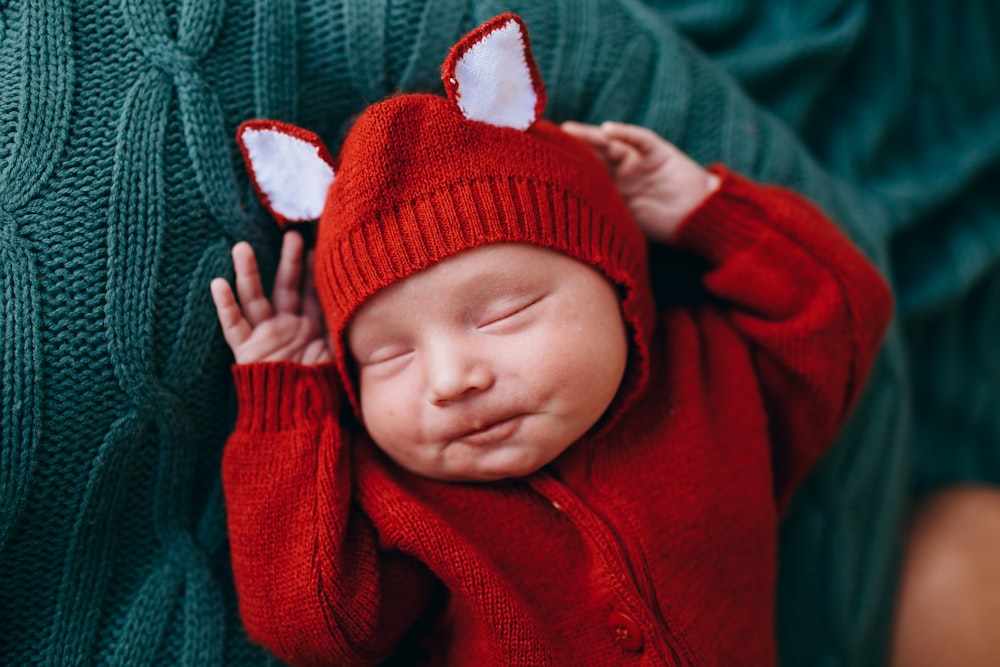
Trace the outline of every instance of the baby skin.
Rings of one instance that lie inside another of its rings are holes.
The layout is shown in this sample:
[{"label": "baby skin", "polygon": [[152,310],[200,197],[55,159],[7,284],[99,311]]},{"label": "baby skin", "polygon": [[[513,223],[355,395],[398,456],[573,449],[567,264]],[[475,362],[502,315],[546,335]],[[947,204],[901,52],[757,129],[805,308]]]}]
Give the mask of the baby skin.
[{"label": "baby skin", "polygon": [[[362,421],[373,440],[395,463],[419,475],[443,481],[492,481],[527,476],[553,461],[595,424],[615,397],[625,371],[628,345],[616,290],[596,269],[555,251],[524,244],[496,243],[457,254],[377,293],[356,312],[346,338],[357,371]],[[244,241],[233,246],[236,294],[224,278],[215,279],[210,286],[223,334],[238,364],[280,361],[319,365],[334,359],[299,233],[287,232],[270,300],[266,297],[252,248]],[[596,126],[567,122],[562,129],[587,143],[607,165],[637,224],[653,240],[668,242],[679,225],[718,185],[718,178],[657,134],[641,127],[611,122]]]}]

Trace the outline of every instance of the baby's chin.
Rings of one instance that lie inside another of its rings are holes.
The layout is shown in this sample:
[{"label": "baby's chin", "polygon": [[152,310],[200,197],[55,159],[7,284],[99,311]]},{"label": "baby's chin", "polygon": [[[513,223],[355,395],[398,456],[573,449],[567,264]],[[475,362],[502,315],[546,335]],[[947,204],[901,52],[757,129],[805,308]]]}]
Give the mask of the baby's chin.
[{"label": "baby's chin", "polygon": [[479,483],[500,482],[524,478],[536,472],[551,461],[540,456],[538,452],[501,449],[474,453],[466,452],[445,452],[444,456],[431,462],[413,462],[409,465],[399,463],[416,474],[439,481],[462,483]]}]

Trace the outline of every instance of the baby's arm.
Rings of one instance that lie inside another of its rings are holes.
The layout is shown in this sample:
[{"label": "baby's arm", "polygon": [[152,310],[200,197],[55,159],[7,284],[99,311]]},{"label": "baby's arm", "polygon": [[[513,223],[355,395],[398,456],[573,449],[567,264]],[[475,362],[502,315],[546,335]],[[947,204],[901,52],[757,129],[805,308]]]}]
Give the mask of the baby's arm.
[{"label": "baby's arm", "polygon": [[237,422],[224,450],[222,473],[232,565],[241,616],[249,636],[292,665],[331,664],[353,666],[380,664],[425,610],[435,582],[422,564],[398,551],[382,547],[374,523],[353,503],[352,438],[339,422],[340,392],[332,365],[308,366],[287,362],[236,365],[234,370],[239,406]]},{"label": "baby's arm", "polygon": [[[592,126],[566,122],[562,127],[588,143],[606,163],[635,220],[649,238],[695,252],[708,260],[711,266],[703,281],[707,290],[725,305],[725,317],[751,345],[774,445],[775,495],[783,505],[798,480],[830,444],[862,387],[891,317],[891,296],[885,281],[848,238],[811,203],[787,189],[757,185],[718,166],[707,171],[675,147],[645,128],[615,123]],[[702,311],[702,326],[714,318]]]},{"label": "baby's arm", "polygon": [[294,233],[286,235],[271,301],[264,295],[252,249],[242,243],[233,251],[239,304],[225,280],[213,281],[212,290],[225,335],[239,362],[233,368],[238,404],[237,422],[224,450],[222,470],[232,562],[241,616],[250,636],[290,664],[372,665],[382,661],[425,608],[433,583],[424,566],[395,551],[382,549],[373,522],[352,504],[351,435],[338,418],[341,400],[339,379],[332,365],[319,311],[308,279],[302,280],[302,240]]},{"label": "baby's arm", "polygon": [[686,219],[673,236],[673,244],[701,255],[710,263],[702,283],[720,306],[709,304],[696,312],[703,327],[727,322],[748,344],[768,421],[772,450],[775,497],[783,508],[797,484],[832,443],[862,390],[891,318],[892,300],[888,286],[872,263],[814,204],[785,188],[757,184],[717,166],[711,169],[722,177],[719,189]]}]

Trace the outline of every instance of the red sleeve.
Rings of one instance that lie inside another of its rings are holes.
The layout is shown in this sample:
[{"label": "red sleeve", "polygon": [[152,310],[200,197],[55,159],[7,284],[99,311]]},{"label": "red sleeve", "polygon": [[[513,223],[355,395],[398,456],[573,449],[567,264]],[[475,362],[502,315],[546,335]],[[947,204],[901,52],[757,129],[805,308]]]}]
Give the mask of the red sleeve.
[{"label": "red sleeve", "polygon": [[234,574],[242,619],[251,637],[291,664],[369,665],[383,660],[426,606],[431,584],[430,576],[421,564],[397,552],[380,551],[376,531],[367,517],[352,508],[349,446],[337,416],[341,402],[333,366],[303,366],[287,362],[233,366],[239,407],[236,427],[225,448],[222,467]]},{"label": "red sleeve", "polygon": [[721,187],[684,221],[675,238],[675,244],[705,257],[711,265],[703,283],[711,294],[725,303],[728,319],[750,343],[769,421],[776,495],[780,508],[786,505],[792,490],[834,439],[862,389],[891,318],[892,298],[886,282],[860,251],[816,206],[787,189],[756,184],[718,166],[712,168],[722,179]]}]

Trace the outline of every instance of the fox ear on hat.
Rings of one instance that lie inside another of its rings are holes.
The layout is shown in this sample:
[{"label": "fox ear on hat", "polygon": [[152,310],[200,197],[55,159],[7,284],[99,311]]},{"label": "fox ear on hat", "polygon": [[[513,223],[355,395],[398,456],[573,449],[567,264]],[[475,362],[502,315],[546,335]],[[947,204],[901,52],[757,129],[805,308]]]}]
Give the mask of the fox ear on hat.
[{"label": "fox ear on hat", "polygon": [[237,140],[256,192],[261,202],[271,213],[282,227],[288,224],[318,219],[323,209],[328,189],[334,179],[333,160],[321,139],[314,133],[290,124],[271,120],[253,120],[242,123],[237,132]]},{"label": "fox ear on hat", "polygon": [[442,80],[449,98],[467,119],[525,131],[541,116],[545,105],[545,93],[537,65],[532,54],[525,24],[519,17],[510,12],[495,17],[469,33],[453,47],[444,64]]}]

